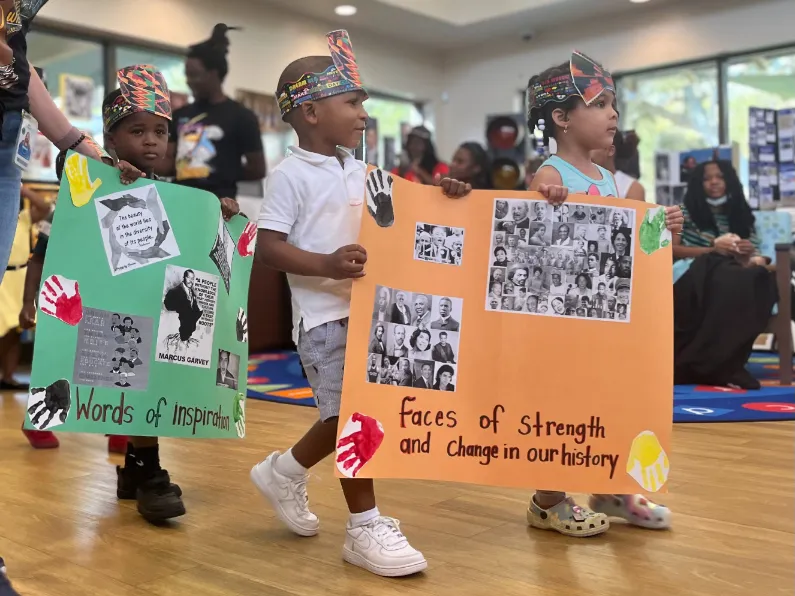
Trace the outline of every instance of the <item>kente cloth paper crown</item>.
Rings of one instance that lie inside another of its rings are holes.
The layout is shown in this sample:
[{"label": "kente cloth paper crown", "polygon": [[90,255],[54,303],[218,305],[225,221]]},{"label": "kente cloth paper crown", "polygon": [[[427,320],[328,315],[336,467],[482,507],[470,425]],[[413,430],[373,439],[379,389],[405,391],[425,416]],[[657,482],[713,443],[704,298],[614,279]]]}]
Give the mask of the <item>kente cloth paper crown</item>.
[{"label": "kente cloth paper crown", "polygon": [[107,132],[118,122],[129,115],[140,112],[148,112],[172,120],[172,112],[169,91],[163,74],[154,67],[149,65],[135,65],[120,69],[117,74],[121,93],[112,104],[106,107],[103,113],[104,128]]},{"label": "kente cloth paper crown", "polygon": [[600,65],[582,53],[575,51],[571,55],[569,73],[536,82],[528,90],[528,98],[527,115],[530,120],[531,111],[540,109],[549,103],[561,103],[572,97],[578,96],[582,98],[585,104],[589,105],[606,91],[611,91],[615,94],[615,86],[611,74]]},{"label": "kente cloth paper crown", "polygon": [[278,102],[283,117],[292,110],[306,101],[313,101],[352,91],[365,91],[361,81],[350,39],[346,30],[336,30],[327,34],[327,40],[333,64],[322,73],[305,73],[297,81],[285,84],[279,91]]}]

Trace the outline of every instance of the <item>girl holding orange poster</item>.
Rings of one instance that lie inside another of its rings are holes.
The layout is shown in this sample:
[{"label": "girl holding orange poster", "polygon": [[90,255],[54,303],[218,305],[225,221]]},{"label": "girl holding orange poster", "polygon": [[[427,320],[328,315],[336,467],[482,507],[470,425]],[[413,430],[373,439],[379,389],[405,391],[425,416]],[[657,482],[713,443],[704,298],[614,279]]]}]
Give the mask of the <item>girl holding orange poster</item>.
[{"label": "girl holding orange poster", "polygon": [[[545,146],[551,137],[557,141],[557,152],[542,165],[532,181],[529,190],[539,192],[548,199],[565,200],[569,192],[607,197],[618,197],[614,175],[592,162],[591,153],[611,146],[618,127],[615,86],[611,75],[593,60],[578,52],[573,52],[569,61],[531,78],[528,84],[528,125],[531,132],[536,128],[543,131]],[[563,492],[538,491],[531,499],[527,513],[528,522],[532,527],[556,531],[568,536],[583,537],[601,534],[609,528],[609,516],[623,518],[633,525],[653,529],[669,529],[671,513],[667,507],[652,502],[642,495],[594,495],[590,500],[590,509],[581,507]],[[677,206],[665,208],[664,225],[670,232],[681,233],[683,221],[681,209]]]}]

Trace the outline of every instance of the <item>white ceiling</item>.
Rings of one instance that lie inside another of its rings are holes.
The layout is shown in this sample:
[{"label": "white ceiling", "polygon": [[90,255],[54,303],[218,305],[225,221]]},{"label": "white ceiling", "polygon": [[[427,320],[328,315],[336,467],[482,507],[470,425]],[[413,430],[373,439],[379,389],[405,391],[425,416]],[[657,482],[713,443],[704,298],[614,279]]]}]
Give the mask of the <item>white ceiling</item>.
[{"label": "white ceiling", "polygon": [[[645,4],[633,4],[628,0],[301,0],[261,0],[271,5],[345,27],[408,42],[415,46],[439,50],[452,50],[483,43],[514,39],[518,41],[524,36],[557,27],[570,30],[574,24],[581,28],[587,21],[660,8],[661,4],[675,3],[683,0],[651,0]],[[338,4],[353,4],[359,10],[353,17],[339,17],[333,11]],[[715,0],[690,0],[689,4],[705,4]],[[586,28],[583,37],[589,36]]]}]

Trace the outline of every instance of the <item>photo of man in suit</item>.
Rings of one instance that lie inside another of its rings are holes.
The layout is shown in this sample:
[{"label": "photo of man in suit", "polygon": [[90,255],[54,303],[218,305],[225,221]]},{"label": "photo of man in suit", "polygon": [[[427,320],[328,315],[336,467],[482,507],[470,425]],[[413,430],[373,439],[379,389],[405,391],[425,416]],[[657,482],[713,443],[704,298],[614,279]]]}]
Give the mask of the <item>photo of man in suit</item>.
[{"label": "photo of man in suit", "polygon": [[391,310],[390,322],[402,325],[411,325],[411,314],[408,306],[405,304],[406,300],[406,293],[402,291],[397,291],[394,303]]},{"label": "photo of man in suit", "polygon": [[405,344],[406,329],[402,326],[395,326],[393,332],[393,336],[391,344],[389,347],[389,356],[404,358],[408,356],[408,348]]},{"label": "photo of man in suit", "polygon": [[198,303],[194,289],[195,273],[188,268],[184,273],[182,283],[169,290],[165,295],[164,306],[168,311],[176,312],[180,321],[179,332],[179,339],[183,342],[189,342],[196,329],[197,324],[203,312]]},{"label": "photo of man in suit", "polygon": [[433,365],[427,362],[423,362],[421,366],[421,373],[415,381],[414,384],[414,388],[433,389],[433,381],[432,377],[433,371]]},{"label": "photo of man in suit", "polygon": [[431,329],[437,330],[441,330],[458,332],[460,326],[459,322],[452,318],[451,314],[452,308],[452,300],[448,297],[442,297],[439,301],[439,310],[440,318],[431,323]]},{"label": "photo of man in suit", "polygon": [[237,378],[229,371],[230,353],[225,350],[219,350],[218,367],[217,372],[216,385],[220,387],[225,387],[236,390],[238,386]]}]

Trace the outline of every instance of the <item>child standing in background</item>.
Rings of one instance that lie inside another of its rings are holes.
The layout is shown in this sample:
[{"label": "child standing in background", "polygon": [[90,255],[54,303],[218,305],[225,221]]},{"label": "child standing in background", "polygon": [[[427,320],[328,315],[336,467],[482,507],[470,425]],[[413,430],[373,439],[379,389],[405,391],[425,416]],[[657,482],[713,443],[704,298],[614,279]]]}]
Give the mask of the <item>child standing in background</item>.
[{"label": "child standing in background", "polygon": [[[36,242],[29,256],[24,275],[24,285],[21,310],[18,317],[19,327],[23,329],[31,329],[35,326],[36,318],[36,302],[41,284],[44,259],[55,205],[47,204],[46,215],[42,218]],[[32,447],[36,449],[49,449],[59,447],[59,442],[55,434],[48,430],[43,431],[23,428],[22,431]],[[126,436],[109,435],[108,440],[108,452],[124,454],[128,440]],[[112,165],[113,160],[90,136],[84,133],[86,145],[92,147],[103,161]],[[60,182],[62,176],[66,154],[65,150],[59,153],[55,161],[56,176]]]},{"label": "child standing in background", "polygon": [[[267,266],[286,272],[292,292],[294,337],[317,404],[320,420],[290,449],[283,453],[275,452],[251,470],[251,480],[270,502],[281,521],[299,536],[315,536],[319,529],[319,520],[309,509],[306,487],[307,471],[335,451],[353,278],[365,276],[366,250],[355,243],[361,226],[367,165],[353,158],[349,148],[358,146],[368,117],[362,104],[368,95],[362,86],[347,32],[336,31],[327,35],[332,56],[305,57],[292,63],[281,73],[277,92],[282,116],[296,131],[300,143],[269,177],[259,219],[259,256]],[[421,552],[415,550],[401,532],[397,520],[382,516],[377,508],[372,479],[354,478],[340,480],[350,513],[343,550],[343,560],[382,576],[405,576],[425,570],[427,563]],[[463,196],[471,190],[471,186],[438,176],[435,180],[448,196]]]},{"label": "child standing in background", "polygon": [[[574,51],[570,61],[531,78],[528,84],[528,124],[531,134],[538,126],[543,132],[545,146],[553,137],[557,144],[557,153],[546,160],[533,179],[529,190],[539,192],[548,199],[565,200],[569,192],[609,197],[619,197],[614,177],[610,172],[592,162],[592,152],[610,149],[618,129],[614,80],[607,71],[583,54]],[[669,529],[671,513],[667,507],[654,503],[642,495],[594,495],[590,500],[590,510],[579,506],[563,492],[537,491],[531,500],[527,513],[528,523],[535,528],[553,530],[569,536],[582,537],[601,534],[609,528],[608,516],[623,518],[633,525],[653,529]],[[674,233],[681,233],[683,221],[681,208],[666,207],[666,227]]]}]

